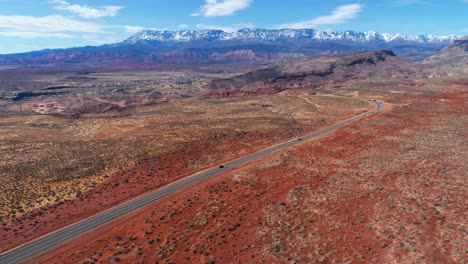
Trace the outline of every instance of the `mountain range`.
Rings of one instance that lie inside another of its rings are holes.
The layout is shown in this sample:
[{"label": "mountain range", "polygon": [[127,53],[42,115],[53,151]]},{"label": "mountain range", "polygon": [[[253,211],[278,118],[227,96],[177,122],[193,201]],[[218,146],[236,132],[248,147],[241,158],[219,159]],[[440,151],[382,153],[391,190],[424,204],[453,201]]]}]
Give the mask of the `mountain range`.
[{"label": "mountain range", "polygon": [[430,44],[446,44],[460,38],[456,35],[439,36],[433,35],[422,35],[414,36],[403,34],[390,34],[386,33],[382,34],[374,31],[363,32],[351,31],[325,31],[310,29],[251,29],[246,28],[233,32],[225,32],[221,30],[215,30],[195,31],[191,30],[177,31],[153,31],[149,30],[138,33],[123,42],[125,43],[132,44],[151,41],[164,42],[188,42],[199,41],[218,42],[216,41],[251,40],[267,41],[274,42],[279,41],[298,40],[321,41],[344,41],[367,42],[378,42],[382,43],[399,42]]},{"label": "mountain range", "polygon": [[399,56],[409,61],[421,61],[437,53],[443,48],[460,37],[455,35],[440,36],[430,35],[381,34],[373,31],[366,32],[348,31],[323,31],[311,29],[277,29],[241,29],[235,32],[226,32],[219,30],[187,31],[142,31],[122,42],[108,45],[36,51],[25,53],[0,55],[0,64],[5,65],[102,65],[125,64],[131,63],[188,65],[233,63],[258,65],[268,63],[294,60],[314,56],[356,51],[391,50]]}]

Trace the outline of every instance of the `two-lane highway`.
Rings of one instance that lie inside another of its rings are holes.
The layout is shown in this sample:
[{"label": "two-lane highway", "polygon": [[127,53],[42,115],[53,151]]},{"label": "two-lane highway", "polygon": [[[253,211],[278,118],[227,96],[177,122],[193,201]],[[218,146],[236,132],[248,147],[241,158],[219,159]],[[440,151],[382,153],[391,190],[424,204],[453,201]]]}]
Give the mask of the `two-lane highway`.
[{"label": "two-lane highway", "polygon": [[143,207],[164,197],[169,195],[212,177],[216,176],[250,162],[301,143],[305,141],[311,140],[329,133],[361,119],[379,112],[383,107],[382,103],[372,99],[371,100],[377,107],[372,110],[341,122],[304,136],[304,137],[291,140],[259,151],[192,175],[122,204],[72,225],[54,232],[48,235],[12,250],[0,256],[0,264],[16,263],[26,259],[38,253],[51,248],[59,244],[107,223],[119,217]]}]

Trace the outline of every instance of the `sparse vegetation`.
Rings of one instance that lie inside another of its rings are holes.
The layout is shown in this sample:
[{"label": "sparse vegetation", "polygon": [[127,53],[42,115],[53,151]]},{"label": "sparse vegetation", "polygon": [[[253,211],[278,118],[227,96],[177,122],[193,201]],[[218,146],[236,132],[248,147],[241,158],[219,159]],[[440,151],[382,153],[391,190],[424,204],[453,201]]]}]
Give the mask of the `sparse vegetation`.
[{"label": "sparse vegetation", "polygon": [[[272,155],[191,187],[82,236],[60,248],[60,255],[54,250],[33,260],[42,263],[87,263],[108,262],[137,263],[143,260],[156,263],[198,262],[203,263],[261,262],[268,263],[367,262],[459,263],[465,259],[465,173],[467,111],[465,106],[467,80],[426,79],[421,66],[401,61],[390,52],[369,53],[340,55],[341,63],[330,57],[285,64],[280,75],[270,75],[277,67],[269,68],[202,86],[212,77],[230,77],[223,74],[199,74],[192,72],[154,73],[96,72],[78,76],[68,72],[36,74],[32,68],[21,82],[11,82],[0,94],[0,155],[8,158],[0,160],[0,251],[8,249],[198,171],[232,159],[288,139],[300,139],[301,135],[365,111],[371,107],[370,97],[385,102],[385,109],[378,114],[338,130],[333,134]],[[50,85],[70,81],[73,85]]]},{"label": "sparse vegetation", "polygon": [[[372,262],[459,262],[464,259],[463,238],[465,212],[459,199],[464,187],[464,173],[467,169],[463,162],[465,152],[463,132],[466,122],[466,113],[462,106],[466,93],[460,92],[458,87],[444,87],[445,91],[440,93],[440,86],[427,86],[425,91],[411,90],[406,94],[395,93],[397,88],[391,84],[380,83],[380,88],[369,92],[363,82],[339,88],[338,93],[358,92],[364,96],[371,96],[387,102],[385,111],[378,116],[351,126],[323,140],[305,144],[234,171],[178,194],[166,201],[153,205],[139,215],[126,217],[120,223],[101,228],[97,233],[104,242],[110,229],[126,238],[132,233],[141,238],[146,230],[152,229],[151,239],[158,237],[152,246],[136,240],[138,247],[154,252],[150,260],[184,262],[187,255],[191,261],[246,262],[261,260],[265,262]],[[41,260],[86,259],[95,248],[102,248],[103,244],[85,238],[81,241],[89,241],[84,246],[80,243],[65,246],[66,254],[58,257],[52,253],[45,256]],[[125,256],[126,261],[134,261],[139,258],[137,254]]]},{"label": "sparse vegetation", "polygon": [[[78,119],[68,119],[63,117],[22,112],[6,112],[0,120],[0,154],[8,159],[0,161],[0,205],[3,222],[10,227],[35,225],[34,233],[30,228],[0,234],[13,239],[1,247],[9,247],[24,240],[93,214],[120,202],[221,161],[230,159],[326,125],[322,120],[326,119],[329,124],[339,119],[354,115],[370,107],[369,103],[355,97],[336,95],[326,96],[329,92],[322,92],[312,98],[302,92],[289,91],[282,94],[238,99],[206,98],[173,98],[171,102],[153,105],[145,105],[116,112],[84,114]],[[39,223],[29,223],[33,219]]]}]

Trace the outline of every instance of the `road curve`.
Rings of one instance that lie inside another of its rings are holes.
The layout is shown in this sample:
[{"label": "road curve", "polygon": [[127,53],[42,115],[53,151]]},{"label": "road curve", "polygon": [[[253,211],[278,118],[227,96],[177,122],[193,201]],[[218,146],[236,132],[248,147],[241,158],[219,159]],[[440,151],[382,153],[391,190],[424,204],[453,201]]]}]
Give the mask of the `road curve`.
[{"label": "road curve", "polygon": [[242,165],[252,161],[301,143],[329,133],[361,119],[379,112],[383,107],[383,103],[372,99],[370,100],[377,106],[372,110],[364,113],[299,138],[294,139],[259,151],[231,161],[204,171],[194,174],[163,187],[129,201],[74,224],[45,236],[7,252],[0,256],[0,264],[18,263],[38,253],[51,248],[61,243],[109,222],[117,218],[169,195],[212,177],[219,175]]}]

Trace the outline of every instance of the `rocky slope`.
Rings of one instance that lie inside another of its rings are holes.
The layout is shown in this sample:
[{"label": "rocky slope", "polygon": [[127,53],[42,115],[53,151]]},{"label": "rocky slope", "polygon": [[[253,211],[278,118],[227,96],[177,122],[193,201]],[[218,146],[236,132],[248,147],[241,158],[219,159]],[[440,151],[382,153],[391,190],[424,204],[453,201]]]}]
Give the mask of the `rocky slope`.
[{"label": "rocky slope", "polygon": [[412,64],[398,58],[393,52],[383,50],[379,51],[358,53],[348,53],[340,55],[311,58],[286,63],[254,71],[228,79],[215,80],[207,87],[209,95],[234,96],[267,93],[276,93],[287,89],[308,88],[316,88],[330,84],[342,83],[354,79],[366,79],[379,78],[384,79],[405,77],[414,74],[420,70],[420,66],[416,64]]},{"label": "rocky slope", "polygon": [[276,30],[260,29],[241,29],[236,32],[230,33],[219,30],[191,31],[143,31],[120,43],[93,47],[89,46],[69,49],[47,50],[18,54],[0,55],[0,65],[28,65],[61,64],[69,65],[80,64],[101,65],[135,63],[166,64],[221,64],[227,61],[245,64],[260,64],[292,60],[306,57],[355,51],[365,51],[385,49],[394,51],[399,56],[411,61],[422,60],[436,53],[458,37],[454,35],[442,36],[427,35],[413,36],[401,34],[382,34],[375,32],[364,32],[348,31],[340,32],[322,31],[310,29],[301,30],[285,29]]},{"label": "rocky slope", "polygon": [[423,72],[426,76],[430,78],[435,77],[468,77],[468,36],[457,40],[452,44],[445,48],[438,54],[432,56],[425,60],[423,64],[425,68]]}]

